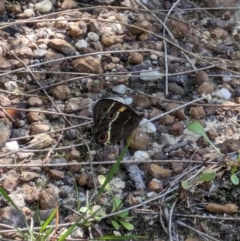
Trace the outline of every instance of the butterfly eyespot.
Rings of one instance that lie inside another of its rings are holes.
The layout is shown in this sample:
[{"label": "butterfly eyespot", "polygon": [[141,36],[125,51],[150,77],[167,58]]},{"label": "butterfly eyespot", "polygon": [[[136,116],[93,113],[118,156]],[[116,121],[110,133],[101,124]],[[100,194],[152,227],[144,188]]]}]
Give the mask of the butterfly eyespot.
[{"label": "butterfly eyespot", "polygon": [[101,133],[103,134],[99,135],[98,140],[99,143],[103,143],[107,141],[108,137],[108,134],[106,133]]},{"label": "butterfly eyespot", "polygon": [[110,120],[111,120],[115,118],[117,113],[111,113],[106,117]]},{"label": "butterfly eyespot", "polygon": [[105,106],[102,110],[103,113],[106,113],[108,110],[107,106],[106,108]]}]

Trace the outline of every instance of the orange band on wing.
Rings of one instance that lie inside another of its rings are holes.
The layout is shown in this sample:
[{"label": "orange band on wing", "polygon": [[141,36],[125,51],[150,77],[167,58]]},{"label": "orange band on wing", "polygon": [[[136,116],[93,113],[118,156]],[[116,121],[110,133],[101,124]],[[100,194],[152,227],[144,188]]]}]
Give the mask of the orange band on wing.
[{"label": "orange band on wing", "polygon": [[124,112],[126,109],[127,108],[123,106],[117,111],[120,112]]}]

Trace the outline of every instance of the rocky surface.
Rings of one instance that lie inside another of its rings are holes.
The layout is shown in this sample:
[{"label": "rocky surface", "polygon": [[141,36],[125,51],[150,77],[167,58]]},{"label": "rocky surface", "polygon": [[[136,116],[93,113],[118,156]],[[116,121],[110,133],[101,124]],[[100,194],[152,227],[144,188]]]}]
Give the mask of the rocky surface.
[{"label": "rocky surface", "polygon": [[[89,6],[74,0],[54,1],[45,0],[44,1],[0,2],[1,31],[0,58],[0,186],[16,205],[17,210],[4,195],[0,200],[0,239],[24,240],[17,231],[7,232],[9,228],[21,229],[33,219],[35,226],[41,226],[40,218],[44,222],[58,206],[58,225],[78,221],[75,210],[83,215],[91,215],[83,212],[85,207],[90,206],[91,211],[101,208],[103,219],[91,218],[91,230],[83,223],[70,235],[72,239],[86,239],[109,235],[137,235],[146,236],[146,240],[162,241],[171,239],[188,240],[199,240],[203,237],[210,240],[239,240],[238,226],[234,218],[238,219],[239,193],[239,184],[234,183],[233,176],[239,177],[238,155],[240,143],[240,134],[238,125],[240,114],[240,45],[238,1],[180,1],[154,0],[136,2],[132,0],[117,1],[113,0],[96,0],[88,2]],[[129,152],[123,159],[121,165],[110,182],[111,191],[105,191],[96,197],[97,191],[124,147],[119,143],[102,148],[96,146],[91,142],[92,120],[92,107],[98,99],[118,96],[136,111],[141,120],[129,148]],[[105,216],[111,213],[114,196],[122,201],[121,209],[130,208],[132,220],[128,220],[135,228],[134,233],[122,225],[119,230],[111,224],[112,219]],[[187,123],[196,119],[204,128],[208,137],[225,156],[219,155],[205,139],[187,129]],[[200,179],[201,174],[213,170],[217,177],[207,181]],[[205,96],[194,104],[189,102]],[[163,232],[171,228],[171,234]],[[187,179],[191,187],[186,186]],[[56,235],[61,236],[60,229]]]}]

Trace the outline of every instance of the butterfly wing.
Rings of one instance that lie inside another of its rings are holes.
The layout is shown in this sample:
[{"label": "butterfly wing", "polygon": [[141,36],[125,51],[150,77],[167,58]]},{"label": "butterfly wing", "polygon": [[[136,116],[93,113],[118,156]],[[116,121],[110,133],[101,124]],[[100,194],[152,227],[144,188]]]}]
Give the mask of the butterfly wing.
[{"label": "butterfly wing", "polygon": [[94,124],[93,131],[93,141],[98,145],[104,146],[111,143],[115,143],[123,139],[126,139],[139,124],[139,118],[135,111],[128,106],[118,101],[109,99],[105,99],[98,101],[95,105],[93,109],[93,120]]}]

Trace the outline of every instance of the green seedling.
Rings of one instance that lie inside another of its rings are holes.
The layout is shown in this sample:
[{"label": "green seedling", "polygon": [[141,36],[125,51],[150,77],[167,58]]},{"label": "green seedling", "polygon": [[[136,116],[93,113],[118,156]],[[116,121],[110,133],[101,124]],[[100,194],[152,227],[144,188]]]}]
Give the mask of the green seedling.
[{"label": "green seedling", "polygon": [[[127,230],[130,231],[134,229],[134,227],[130,222],[131,218],[128,211],[124,211],[119,214],[114,215],[110,220],[111,223],[113,227],[117,230],[119,230],[121,226]],[[123,205],[122,200],[118,199],[120,198],[114,197],[114,196],[110,186],[108,182],[105,186],[105,190],[107,190],[111,195],[113,199],[113,203],[111,213],[114,213],[120,211]],[[98,178],[99,182],[101,185],[105,183],[106,182],[106,178],[102,175],[99,175]]]},{"label": "green seedling", "polygon": [[[211,142],[206,133],[203,127],[200,123],[196,121],[191,121],[187,126],[188,130],[192,131],[201,136],[214,148],[219,155],[223,157],[223,155],[218,148],[216,148],[214,144]],[[196,181],[213,181],[216,175],[216,170],[208,170],[208,172],[203,172],[199,179]],[[237,167],[236,166],[231,168],[231,174],[230,179],[231,181],[234,185],[238,185],[239,184],[239,180],[235,173],[238,171]],[[191,188],[191,184],[190,186],[185,180],[182,184],[182,187],[187,190]],[[238,162],[240,162],[240,154],[238,157]]]},{"label": "green seedling", "polygon": [[194,121],[190,122],[187,126],[188,130],[189,130],[196,133],[197,134],[203,137],[217,152],[220,156],[224,156],[223,155],[218,148],[216,148],[214,144],[211,142],[206,133],[203,127],[200,123],[196,121]]}]

